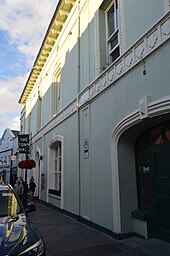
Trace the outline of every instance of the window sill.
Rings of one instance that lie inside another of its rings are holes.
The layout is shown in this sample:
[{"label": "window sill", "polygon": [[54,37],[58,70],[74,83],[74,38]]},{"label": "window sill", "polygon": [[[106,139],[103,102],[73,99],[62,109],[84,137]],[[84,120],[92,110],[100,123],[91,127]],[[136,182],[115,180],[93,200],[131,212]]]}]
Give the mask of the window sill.
[{"label": "window sill", "polygon": [[48,193],[48,196],[53,198],[61,200],[61,197],[50,193]]},{"label": "window sill", "polygon": [[49,189],[48,192],[50,194],[56,196],[60,198],[61,196],[61,195],[60,191],[58,191],[54,189]]}]

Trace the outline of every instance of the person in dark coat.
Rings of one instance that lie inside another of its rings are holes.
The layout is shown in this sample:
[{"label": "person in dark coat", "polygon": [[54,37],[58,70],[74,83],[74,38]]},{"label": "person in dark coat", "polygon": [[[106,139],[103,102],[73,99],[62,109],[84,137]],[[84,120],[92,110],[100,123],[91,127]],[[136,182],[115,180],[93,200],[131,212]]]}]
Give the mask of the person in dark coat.
[{"label": "person in dark coat", "polygon": [[34,201],[33,200],[34,193],[35,191],[36,185],[34,181],[34,178],[32,177],[29,184],[30,198],[30,202]]}]

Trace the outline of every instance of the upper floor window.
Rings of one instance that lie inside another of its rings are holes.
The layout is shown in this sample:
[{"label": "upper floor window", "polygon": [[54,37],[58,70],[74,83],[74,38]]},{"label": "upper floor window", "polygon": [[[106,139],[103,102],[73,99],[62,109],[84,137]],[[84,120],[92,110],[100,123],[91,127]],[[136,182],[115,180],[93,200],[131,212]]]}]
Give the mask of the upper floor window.
[{"label": "upper floor window", "polygon": [[52,117],[55,115],[59,112],[60,112],[61,108],[61,85],[60,76],[60,72],[61,70],[59,65],[58,67],[54,74],[53,79],[53,83],[51,89],[51,103],[52,103],[51,107],[51,111]]},{"label": "upper floor window", "polygon": [[106,27],[107,39],[108,58],[108,66],[118,58],[120,54],[119,47],[119,38],[118,19],[118,4],[117,0],[113,0],[115,1],[112,1],[106,10],[106,21],[107,29]]}]

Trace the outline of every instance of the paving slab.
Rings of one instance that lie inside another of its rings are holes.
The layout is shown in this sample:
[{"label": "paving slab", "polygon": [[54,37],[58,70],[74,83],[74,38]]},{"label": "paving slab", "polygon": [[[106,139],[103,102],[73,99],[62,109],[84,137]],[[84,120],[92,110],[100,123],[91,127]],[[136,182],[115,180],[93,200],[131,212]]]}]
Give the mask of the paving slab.
[{"label": "paving slab", "polygon": [[170,256],[170,243],[165,242],[158,239],[151,239],[147,240],[136,237],[131,237],[121,240],[117,240],[106,234],[101,231],[95,229],[86,225],[79,221],[47,206],[36,201],[36,211],[29,214],[30,219],[37,227],[43,236],[44,238],[47,250],[47,256]]}]

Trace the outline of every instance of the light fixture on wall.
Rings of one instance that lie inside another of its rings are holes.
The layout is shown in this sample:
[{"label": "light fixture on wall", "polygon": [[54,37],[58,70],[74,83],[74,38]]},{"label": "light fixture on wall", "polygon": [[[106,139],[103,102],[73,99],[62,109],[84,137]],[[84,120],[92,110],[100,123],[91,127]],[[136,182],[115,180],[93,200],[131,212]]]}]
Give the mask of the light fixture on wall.
[{"label": "light fixture on wall", "polygon": [[143,61],[143,75],[146,75],[146,64],[144,60]]}]

